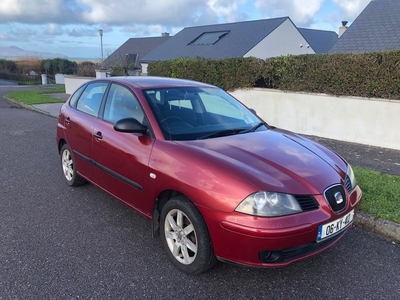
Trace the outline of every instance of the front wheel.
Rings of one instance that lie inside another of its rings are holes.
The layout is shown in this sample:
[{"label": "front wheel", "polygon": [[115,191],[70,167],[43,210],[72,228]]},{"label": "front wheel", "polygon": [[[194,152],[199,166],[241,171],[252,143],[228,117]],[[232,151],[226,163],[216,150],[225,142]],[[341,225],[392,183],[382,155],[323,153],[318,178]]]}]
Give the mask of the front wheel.
[{"label": "front wheel", "polygon": [[216,259],[207,227],[200,213],[194,205],[186,198],[182,196],[178,196],[173,198],[166,203],[162,209],[160,222],[161,228],[161,235],[164,246],[171,261],[182,271],[189,274],[197,274],[206,271],[216,263]]},{"label": "front wheel", "polygon": [[60,154],[62,171],[65,179],[68,185],[73,186],[78,186],[82,185],[87,182],[86,181],[86,180],[79,176],[76,171],[76,168],[73,156],[69,147],[67,144],[64,144],[61,149]]}]

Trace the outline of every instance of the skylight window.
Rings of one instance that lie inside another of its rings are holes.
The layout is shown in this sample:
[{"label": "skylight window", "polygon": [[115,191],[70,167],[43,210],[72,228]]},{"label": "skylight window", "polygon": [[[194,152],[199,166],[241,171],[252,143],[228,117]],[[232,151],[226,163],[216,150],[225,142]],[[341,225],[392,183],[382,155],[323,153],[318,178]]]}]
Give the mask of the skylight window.
[{"label": "skylight window", "polygon": [[230,32],[228,31],[220,31],[216,32],[205,32],[203,33],[190,43],[188,44],[191,45],[212,45],[219,41],[221,39]]}]

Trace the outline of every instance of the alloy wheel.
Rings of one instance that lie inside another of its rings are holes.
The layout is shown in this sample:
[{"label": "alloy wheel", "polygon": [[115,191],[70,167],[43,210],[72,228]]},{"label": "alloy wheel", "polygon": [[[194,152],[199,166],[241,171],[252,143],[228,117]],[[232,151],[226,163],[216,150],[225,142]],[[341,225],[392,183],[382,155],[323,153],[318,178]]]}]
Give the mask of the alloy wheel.
[{"label": "alloy wheel", "polygon": [[68,149],[64,149],[63,153],[62,154],[62,167],[65,178],[69,181],[70,181],[73,179],[74,173],[74,167],[72,155]]},{"label": "alloy wheel", "polygon": [[165,219],[165,223],[164,230],[165,236],[169,249],[176,260],[183,264],[188,265],[192,263],[196,259],[198,243],[195,229],[192,222],[185,213],[178,209],[174,209],[169,211]]}]

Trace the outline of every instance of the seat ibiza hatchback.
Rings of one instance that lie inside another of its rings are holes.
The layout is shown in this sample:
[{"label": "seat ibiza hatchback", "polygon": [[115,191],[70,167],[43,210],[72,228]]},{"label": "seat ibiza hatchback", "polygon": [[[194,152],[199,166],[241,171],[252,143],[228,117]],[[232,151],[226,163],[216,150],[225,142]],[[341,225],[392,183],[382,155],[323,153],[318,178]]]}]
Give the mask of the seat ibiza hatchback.
[{"label": "seat ibiza hatchback", "polygon": [[169,258],[181,271],[193,274],[207,270],[219,260],[251,266],[270,267],[283,266],[323,251],[338,241],[351,226],[362,196],[350,165],[334,152],[302,136],[270,126],[237,100],[219,88],[207,84],[186,80],[152,77],[114,77],[94,80],[82,85],[61,108],[57,128],[57,144],[61,160],[61,169],[68,185],[77,186],[89,181],[123,202],[151,221],[154,236],[160,235]]}]

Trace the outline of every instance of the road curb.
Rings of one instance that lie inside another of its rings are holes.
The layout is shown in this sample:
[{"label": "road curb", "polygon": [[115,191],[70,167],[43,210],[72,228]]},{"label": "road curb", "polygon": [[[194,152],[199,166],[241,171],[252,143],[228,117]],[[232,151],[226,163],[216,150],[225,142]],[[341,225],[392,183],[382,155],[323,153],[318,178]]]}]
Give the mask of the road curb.
[{"label": "road curb", "polygon": [[31,105],[25,104],[23,103],[8,97],[5,95],[4,94],[3,98],[16,105],[17,106],[33,111],[37,111],[37,109],[36,109]]},{"label": "road curb", "polygon": [[[57,114],[57,116],[53,114],[47,110],[44,110],[39,108],[34,105],[29,105],[15,100],[4,95],[3,98],[16,105],[17,106],[33,111],[57,118],[58,116]],[[58,104],[56,103],[51,103],[54,104]],[[46,104],[49,105],[51,104]]]},{"label": "road curb", "polygon": [[386,237],[396,242],[400,242],[400,224],[379,218],[377,219],[365,213],[359,211],[356,215],[354,222],[355,225],[361,228],[378,234]]}]

